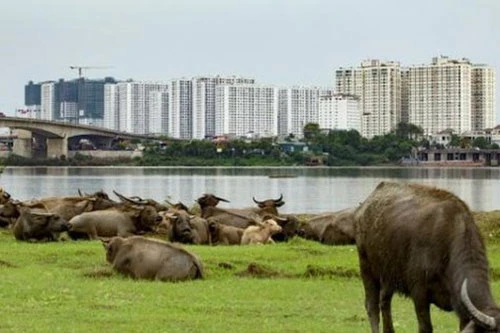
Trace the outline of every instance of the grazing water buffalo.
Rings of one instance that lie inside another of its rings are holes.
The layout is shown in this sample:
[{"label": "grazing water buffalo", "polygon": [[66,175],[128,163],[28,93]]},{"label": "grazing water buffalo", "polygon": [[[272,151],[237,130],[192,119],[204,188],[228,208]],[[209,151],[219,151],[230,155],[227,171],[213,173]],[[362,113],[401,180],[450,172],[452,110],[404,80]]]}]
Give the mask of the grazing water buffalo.
[{"label": "grazing water buffalo", "polygon": [[360,269],[365,291],[365,304],[372,332],[379,332],[379,315],[381,311],[384,332],[394,332],[391,313],[391,298],[396,291],[411,298],[414,304],[418,322],[419,332],[433,332],[429,310],[431,303],[444,310],[457,312],[461,332],[500,332],[500,310],[494,302],[489,285],[489,269],[484,242],[467,205],[454,195],[444,190],[420,185],[381,182],[355,212],[355,236],[359,257]]},{"label": "grazing water buffalo", "polygon": [[68,230],[69,225],[66,220],[62,218],[58,215],[53,213],[41,212],[34,209],[33,210],[27,207],[20,207],[20,215],[13,227],[13,233],[16,239],[25,241],[34,240],[41,240],[54,241],[59,239],[59,233]]},{"label": "grazing water buffalo", "polygon": [[199,279],[203,278],[203,268],[201,262],[197,256],[178,246],[173,244],[158,240],[150,239],[140,236],[133,236],[128,238],[116,237],[101,240],[106,250],[106,259],[113,267],[113,269],[125,275],[135,279],[146,279],[166,281],[180,281],[192,279]]}]

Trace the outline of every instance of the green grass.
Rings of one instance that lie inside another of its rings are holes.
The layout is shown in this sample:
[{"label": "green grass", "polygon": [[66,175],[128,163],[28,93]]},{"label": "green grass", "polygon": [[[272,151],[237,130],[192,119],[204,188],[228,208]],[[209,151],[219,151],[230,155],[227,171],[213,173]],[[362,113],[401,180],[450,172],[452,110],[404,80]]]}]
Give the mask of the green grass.
[{"label": "green grass", "polygon": [[[358,260],[354,246],[331,247],[295,238],[290,243],[261,246],[235,246],[231,247],[185,246],[203,259],[206,276],[204,280],[176,283],[131,280],[114,273],[105,261],[103,247],[99,241],[73,241],[35,244],[15,241],[11,234],[6,230],[0,232],[0,295],[1,299],[0,332],[369,332],[369,326],[363,306],[364,293],[358,273]],[[417,332],[413,304],[407,299],[396,296],[393,303],[395,327],[398,332]],[[433,307],[432,316],[435,332],[458,332],[458,322],[453,313],[446,313]],[[500,300],[500,260],[500,243],[493,242],[488,246],[489,258],[493,268],[493,291],[496,299]]]}]

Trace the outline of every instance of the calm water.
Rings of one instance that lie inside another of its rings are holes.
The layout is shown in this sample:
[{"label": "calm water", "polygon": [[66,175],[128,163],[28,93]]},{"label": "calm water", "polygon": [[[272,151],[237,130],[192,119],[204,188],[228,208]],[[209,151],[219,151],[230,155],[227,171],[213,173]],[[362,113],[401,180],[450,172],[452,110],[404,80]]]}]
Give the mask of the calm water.
[{"label": "calm water", "polygon": [[44,167],[32,168],[8,167],[0,176],[0,183],[15,199],[24,200],[46,196],[63,195],[76,195],[79,188],[85,192],[94,192],[101,189],[112,195],[113,189],[127,196],[135,195],[160,201],[169,197],[171,201],[181,201],[190,206],[204,193],[213,193],[232,202],[221,203],[221,207],[240,207],[253,206],[252,195],[258,200],[278,197],[282,193],[286,203],[280,211],[284,213],[316,213],[338,210],[356,205],[365,199],[381,180],[411,181],[440,187],[453,192],[461,198],[475,211],[487,211],[500,209],[500,200],[497,196],[500,188],[500,168],[319,168],[139,168],[119,167],[73,168]]}]

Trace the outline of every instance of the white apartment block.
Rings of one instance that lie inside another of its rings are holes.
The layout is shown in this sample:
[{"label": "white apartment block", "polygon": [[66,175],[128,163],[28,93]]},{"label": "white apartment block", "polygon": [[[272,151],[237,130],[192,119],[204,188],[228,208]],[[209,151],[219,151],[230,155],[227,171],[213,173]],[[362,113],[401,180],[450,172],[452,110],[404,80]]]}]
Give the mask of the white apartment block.
[{"label": "white apartment block", "polygon": [[361,133],[361,112],[359,106],[359,99],[357,96],[341,94],[327,94],[320,96],[318,110],[318,123],[320,128],[323,129],[351,130],[353,129]]},{"label": "white apartment block", "polygon": [[[147,134],[149,129],[150,119],[149,109],[150,99],[150,93],[154,91],[166,92],[168,89],[168,85],[163,83],[155,82],[120,82],[115,85],[117,85],[116,92],[118,95],[118,126],[117,130],[137,134]],[[112,115],[105,115],[105,119],[111,119]],[[105,105],[109,103],[106,100]]]},{"label": "white apartment block", "polygon": [[56,115],[57,109],[56,107],[55,84],[54,82],[46,82],[41,85],[41,98],[40,115],[40,119],[49,120],[51,121],[56,119]]},{"label": "white apartment block", "polygon": [[283,137],[293,134],[296,137],[303,137],[303,132],[304,126],[308,123],[318,123],[318,108],[320,96],[326,94],[332,94],[331,90],[324,89],[313,87],[292,87],[288,88],[280,88],[278,94],[278,103],[279,107],[278,112],[278,136]]},{"label": "white apartment block", "polygon": [[476,131],[481,130],[494,128],[496,125],[496,86],[495,71],[492,67],[485,65],[472,65],[471,90],[471,104],[472,130]]},{"label": "white apartment block", "polygon": [[150,92],[149,99],[149,127],[147,133],[155,135],[168,135],[168,127],[169,95],[168,91],[154,91]]},{"label": "white apartment block", "polygon": [[117,84],[113,83],[106,83],[104,86],[104,106],[103,127],[113,130],[119,130],[119,98]]},{"label": "white apartment block", "polygon": [[227,135],[239,137],[251,134],[255,136],[264,137],[278,136],[278,88],[270,86],[252,85],[246,85],[228,85],[216,87],[216,92],[215,135]]},{"label": "white apartment block", "polygon": [[366,60],[361,63],[360,67],[354,68],[341,68],[336,71],[336,92],[338,93],[358,96],[362,115],[362,122],[361,135],[368,138],[389,133],[401,120],[401,68],[399,62],[383,62],[379,60]]},{"label": "white apartment block", "polygon": [[423,128],[424,134],[429,135],[437,133],[447,129],[452,129],[459,134],[472,129],[471,96],[472,65],[468,59],[454,60],[444,56],[432,58],[432,64],[415,65],[408,68],[408,108],[409,122]]},{"label": "white apartment block", "polygon": [[202,139],[215,135],[215,90],[217,86],[223,85],[246,84],[252,84],[256,81],[251,78],[247,78],[232,76],[224,77],[220,76],[210,77],[205,77],[201,76],[190,79],[183,79],[173,80],[171,84],[171,105],[171,118],[170,125],[172,129],[172,136],[176,138],[191,139]]},{"label": "white apartment block", "polygon": [[169,99],[169,104],[170,108],[168,116],[168,133],[171,137],[181,139],[191,139],[193,136],[193,82],[189,79],[175,79],[170,82]]}]

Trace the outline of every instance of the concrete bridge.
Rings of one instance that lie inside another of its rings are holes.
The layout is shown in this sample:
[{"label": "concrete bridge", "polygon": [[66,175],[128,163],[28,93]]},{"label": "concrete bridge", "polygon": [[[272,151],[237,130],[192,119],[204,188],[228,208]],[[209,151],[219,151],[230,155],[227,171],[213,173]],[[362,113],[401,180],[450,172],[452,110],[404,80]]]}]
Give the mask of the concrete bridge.
[{"label": "concrete bridge", "polygon": [[93,143],[99,149],[111,149],[113,143],[119,140],[145,139],[151,137],[112,130],[93,126],[79,125],[61,122],[13,117],[0,117],[0,127],[7,127],[11,129],[14,135],[13,146],[13,153],[27,158],[38,157],[53,157],[68,156],[68,147],[76,147],[81,139],[86,139]]}]

